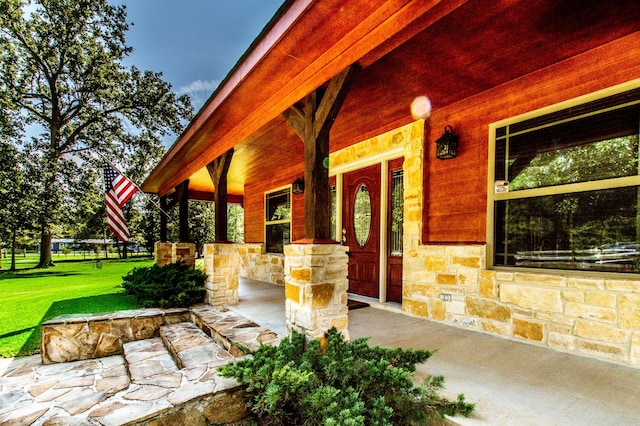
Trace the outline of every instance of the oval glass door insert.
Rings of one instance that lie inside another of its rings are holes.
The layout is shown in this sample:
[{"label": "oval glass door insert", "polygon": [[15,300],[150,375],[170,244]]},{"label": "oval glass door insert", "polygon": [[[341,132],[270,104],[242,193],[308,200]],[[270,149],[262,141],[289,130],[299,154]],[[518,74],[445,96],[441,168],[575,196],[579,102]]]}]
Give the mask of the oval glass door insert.
[{"label": "oval glass door insert", "polygon": [[365,245],[369,237],[371,225],[371,214],[372,214],[370,193],[367,187],[363,183],[357,190],[354,203],[353,216],[353,220],[356,242],[361,248]]}]

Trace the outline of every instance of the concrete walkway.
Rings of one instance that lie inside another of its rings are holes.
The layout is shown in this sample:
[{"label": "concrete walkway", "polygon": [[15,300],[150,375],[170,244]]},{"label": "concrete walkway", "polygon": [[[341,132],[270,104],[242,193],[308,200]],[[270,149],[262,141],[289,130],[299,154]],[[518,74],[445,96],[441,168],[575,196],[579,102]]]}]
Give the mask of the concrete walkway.
[{"label": "concrete walkway", "polygon": [[[419,367],[416,375],[419,380],[428,375],[444,375],[446,388],[443,394],[451,399],[464,392],[467,401],[476,403],[476,413],[470,418],[455,418],[455,422],[464,425],[640,425],[640,370],[592,359],[566,354],[558,351],[513,341],[405,315],[395,311],[369,307],[349,311],[349,332],[351,338],[369,337],[372,345],[421,349],[439,349],[430,360]],[[240,285],[240,304],[230,308],[260,324],[282,334],[286,334],[284,295],[284,288],[243,278]]]}]

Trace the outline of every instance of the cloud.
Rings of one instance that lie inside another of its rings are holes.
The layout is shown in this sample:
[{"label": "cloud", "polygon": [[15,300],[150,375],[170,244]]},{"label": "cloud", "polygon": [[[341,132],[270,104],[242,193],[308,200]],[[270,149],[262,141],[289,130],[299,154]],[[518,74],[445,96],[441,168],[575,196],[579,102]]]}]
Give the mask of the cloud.
[{"label": "cloud", "polygon": [[191,99],[193,105],[196,111],[200,108],[218,86],[221,81],[215,80],[196,80],[187,85],[181,87],[177,90],[177,94],[180,95],[187,94]]},{"label": "cloud", "polygon": [[206,92],[210,95],[217,87],[221,81],[215,80],[204,81],[202,80],[196,80],[185,86],[180,87],[178,90],[178,95],[185,94],[189,94],[193,93]]}]

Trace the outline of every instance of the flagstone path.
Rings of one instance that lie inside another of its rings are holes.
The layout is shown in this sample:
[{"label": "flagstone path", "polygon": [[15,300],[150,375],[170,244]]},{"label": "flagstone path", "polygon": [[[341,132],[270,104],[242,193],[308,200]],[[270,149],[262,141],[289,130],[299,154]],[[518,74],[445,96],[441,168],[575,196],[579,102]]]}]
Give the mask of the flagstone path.
[{"label": "flagstone path", "polygon": [[[222,423],[246,409],[243,392],[235,380],[221,377],[217,372],[217,368],[245,354],[237,348],[256,350],[260,342],[275,343],[281,337],[233,312],[202,305],[191,310],[204,330],[190,321],[161,327],[159,337],[129,342],[123,345],[124,354],[95,359],[43,365],[40,355],[0,360],[0,425],[119,425],[145,423],[154,424],[193,424]],[[220,336],[231,336],[232,341]]]}]

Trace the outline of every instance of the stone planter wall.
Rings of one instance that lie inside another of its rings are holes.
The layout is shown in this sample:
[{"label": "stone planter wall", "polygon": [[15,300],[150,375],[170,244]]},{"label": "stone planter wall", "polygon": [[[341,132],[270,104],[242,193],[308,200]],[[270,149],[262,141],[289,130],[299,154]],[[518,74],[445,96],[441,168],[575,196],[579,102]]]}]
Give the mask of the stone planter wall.
[{"label": "stone planter wall", "polygon": [[285,247],[285,285],[287,325],[288,331],[295,330],[303,333],[312,338],[319,338],[328,330],[334,327],[343,333],[344,337],[348,339],[347,276],[347,267],[348,257],[346,253],[348,247],[337,244],[290,244]]},{"label": "stone planter wall", "polygon": [[123,353],[123,344],[132,341],[157,337],[161,326],[190,320],[190,310],[177,308],[179,309],[147,309],[123,311],[107,314],[79,314],[60,316],[42,324],[41,341],[41,355],[43,364],[48,364],[97,358]]}]

